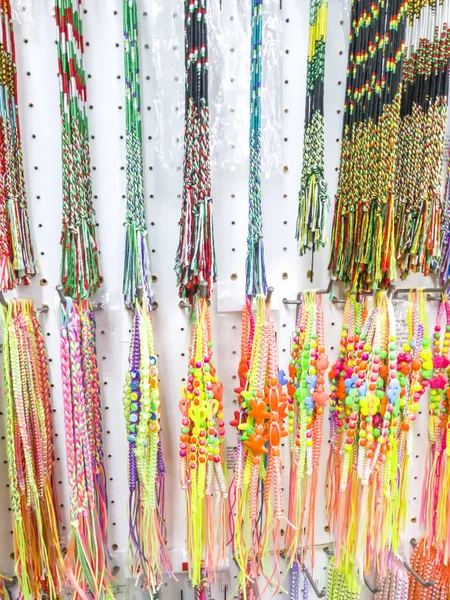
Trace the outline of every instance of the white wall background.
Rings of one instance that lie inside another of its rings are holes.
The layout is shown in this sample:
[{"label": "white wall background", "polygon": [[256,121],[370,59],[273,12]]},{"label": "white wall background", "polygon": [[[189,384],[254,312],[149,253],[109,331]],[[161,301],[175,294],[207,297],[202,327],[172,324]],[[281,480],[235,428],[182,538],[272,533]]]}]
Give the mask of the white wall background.
[{"label": "white wall background", "polygon": [[[184,503],[178,483],[179,392],[186,373],[189,338],[188,312],[179,308],[173,264],[177,245],[182,183],[183,115],[184,111],[183,0],[139,0],[146,206],[155,294],[159,307],[154,316],[155,339],[160,358],[161,389],[163,396],[163,447],[167,473],[167,501],[168,545],[178,570],[184,548]],[[107,307],[98,314],[98,349],[103,407],[105,462],[109,488],[109,541],[114,563],[120,566],[117,598],[137,599],[142,594],[126,581],[127,521],[127,446],[122,408],[122,390],[126,368],[131,315],[123,309],[121,295],[125,205],[125,130],[121,0],[84,0],[85,59],[91,139],[92,173],[104,285],[95,300],[103,299]],[[213,152],[213,190],[219,279],[212,305],[216,363],[225,388],[224,401],[229,417],[234,409],[240,337],[240,309],[244,299],[247,216],[249,0],[225,0],[210,0],[211,119]],[[275,287],[273,306],[278,332],[280,368],[288,369],[290,338],[295,320],[295,307],[285,307],[280,300],[295,297],[300,290],[327,287],[328,248],[316,254],[313,285],[307,277],[311,257],[299,258],[294,237],[301,166],[309,0],[281,0],[268,0],[265,37],[267,53],[264,101],[265,127],[263,206],[268,285]],[[54,22],[51,0],[34,0],[29,17],[16,24],[17,63],[19,79],[19,101],[27,186],[33,233],[41,270],[29,289],[20,290],[19,295],[32,298],[37,305],[48,304],[51,311],[41,317],[46,337],[52,379],[58,489],[64,518],[62,536],[67,536],[67,501],[63,416],[59,367],[59,315],[55,285],[59,282],[61,199],[60,120]],[[326,145],[326,178],[331,199],[336,190],[347,57],[348,10],[337,0],[329,0],[325,96]],[[10,575],[13,570],[13,542],[7,478],[3,417],[0,445],[0,515],[0,571]],[[425,451],[427,410],[424,406],[416,425],[417,449],[411,481],[409,538],[417,534]],[[316,519],[316,569],[314,575],[321,588],[325,583],[325,570],[328,560],[320,548],[332,541],[325,527],[323,496],[319,489]],[[324,299],[327,345],[331,361],[335,358],[343,308]],[[162,599],[193,598],[185,574],[178,583],[171,581],[162,589]],[[213,600],[218,600],[235,589],[234,564],[219,575],[219,584],[213,587]],[[320,481],[323,486],[328,447],[328,423],[325,419]],[[227,446],[235,445],[234,431],[229,427],[226,439]],[[410,285],[425,285],[426,281],[419,276],[411,278]],[[286,481],[289,455],[286,451]],[[327,223],[331,231],[331,211]]]}]

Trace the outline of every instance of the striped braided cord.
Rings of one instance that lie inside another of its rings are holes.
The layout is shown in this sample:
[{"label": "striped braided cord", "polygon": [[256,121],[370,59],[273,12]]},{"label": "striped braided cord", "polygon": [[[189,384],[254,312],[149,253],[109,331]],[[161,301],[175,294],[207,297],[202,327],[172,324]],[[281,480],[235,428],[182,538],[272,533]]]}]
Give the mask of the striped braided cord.
[{"label": "striped braided cord", "polygon": [[55,0],[55,15],[57,27],[57,45],[60,92],[62,168],[62,223],[61,244],[62,248],[61,281],[67,295],[77,298],[87,299],[100,287],[101,281],[98,260],[98,248],[96,238],[91,176],[88,122],[86,110],[86,80],[83,64],[84,44],[80,6],[82,0]]},{"label": "striped braided cord", "polygon": [[143,163],[141,108],[137,4],[136,0],[123,0],[124,56],[125,78],[126,138],[126,240],[123,285],[123,292],[126,306],[130,308],[135,306],[138,296],[138,288],[142,288],[146,303],[150,308],[152,295],[148,235],[145,218]]},{"label": "striped braided cord", "polygon": [[252,0],[251,17],[251,44],[250,105],[249,171],[249,212],[247,246],[246,277],[246,294],[254,296],[259,294],[264,296],[267,291],[264,256],[263,231],[261,197],[261,93],[262,59],[263,2],[263,0]]},{"label": "striped braided cord", "polygon": [[61,324],[61,356],[66,442],[66,454],[69,482],[71,517],[71,527],[66,560],[66,567],[69,580],[74,589],[73,598],[79,600],[92,596],[106,600],[113,598],[111,586],[106,534],[107,522],[107,502],[101,438],[100,401],[97,363],[95,351],[95,323],[90,301],[75,301],[67,297],[60,308]]},{"label": "striped braided cord", "polygon": [[27,201],[24,180],[22,152],[18,109],[15,43],[10,1],[4,0],[0,6],[0,87],[2,100],[0,108],[0,173],[2,181],[0,199],[0,290],[8,290],[22,284],[28,285],[31,278],[37,271],[30,231]]}]

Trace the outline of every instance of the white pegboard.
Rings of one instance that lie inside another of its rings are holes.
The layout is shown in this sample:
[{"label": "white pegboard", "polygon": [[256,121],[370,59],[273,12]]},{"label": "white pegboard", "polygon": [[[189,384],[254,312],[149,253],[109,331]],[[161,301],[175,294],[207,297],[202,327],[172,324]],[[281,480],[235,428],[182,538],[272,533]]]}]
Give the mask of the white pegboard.
[{"label": "white pegboard", "polygon": [[[179,393],[186,374],[189,337],[189,315],[179,308],[173,264],[177,245],[182,183],[182,151],[184,102],[183,5],[181,0],[164,1],[138,0],[140,25],[142,103],[146,205],[155,295],[159,307],[154,317],[155,340],[160,359],[164,461],[167,469],[167,504],[168,546],[177,568],[184,553],[184,500],[178,484]],[[96,299],[104,298],[106,309],[97,313],[98,351],[103,411],[105,461],[109,499],[109,541],[114,563],[120,566],[117,597],[136,600],[142,596],[136,588],[126,585],[127,517],[127,446],[122,408],[122,390],[126,371],[131,315],[123,309],[121,296],[125,209],[125,130],[121,0],[85,0],[83,14],[86,45],[85,61],[91,142],[93,188],[97,217],[103,287]],[[49,2],[33,1],[31,17],[16,24],[16,38],[20,113],[26,180],[35,245],[41,270],[29,289],[19,291],[20,296],[33,298],[37,306],[48,303],[51,312],[41,317],[50,361],[56,439],[57,478],[63,522],[61,536],[67,536],[67,497],[63,417],[59,365],[59,315],[55,286],[59,281],[61,206],[61,173],[59,99],[54,22]],[[250,2],[222,0],[223,11],[215,14],[221,29],[222,62],[230,69],[215,71],[215,61],[211,61],[212,91],[222,75],[229,77],[222,105],[211,96],[212,131],[217,133],[212,177],[219,281],[212,308],[216,363],[224,386],[224,405],[228,422],[234,409],[240,341],[240,307],[244,299],[247,220],[247,135],[242,135],[242,116],[247,109],[249,79],[233,78],[233,61],[248,61],[248,33],[235,12]],[[314,284],[309,283],[310,255],[299,259],[294,238],[301,167],[309,6],[308,0],[283,0],[279,77],[281,119],[279,125],[281,154],[275,173],[263,181],[263,210],[268,284],[275,288],[274,301],[278,338],[280,368],[287,369],[296,308],[283,306],[281,298],[295,298],[299,290],[327,286],[328,247],[315,255]],[[326,177],[331,199],[336,190],[347,58],[348,14],[337,0],[329,0],[325,93]],[[0,571],[11,574],[13,545],[9,507],[4,433],[0,431],[0,464],[3,484],[0,488]],[[427,412],[423,407],[416,425],[417,460],[413,466],[410,503],[410,536],[417,535],[422,481],[427,440],[426,427]],[[343,309],[324,300],[326,342],[331,361],[336,358]],[[171,581],[162,591],[162,599],[191,598],[186,575],[177,582]],[[325,528],[323,494],[317,494],[316,541],[321,546],[332,540]],[[226,110],[235,110],[241,124],[221,139],[218,121]],[[214,600],[235,589],[235,570],[221,573],[220,584],[214,587]],[[325,419],[319,490],[324,484],[328,445],[328,423]],[[320,588],[325,584],[326,556],[317,550],[316,578]],[[226,445],[235,446],[235,430],[227,428]],[[284,489],[287,497],[288,457],[286,453]],[[426,285],[424,278],[411,278],[412,285]],[[238,164],[231,159],[232,151],[244,160]],[[330,233],[333,214],[330,210],[327,229]],[[167,32],[167,43],[161,47],[162,33]],[[278,6],[280,0],[267,0]]]}]

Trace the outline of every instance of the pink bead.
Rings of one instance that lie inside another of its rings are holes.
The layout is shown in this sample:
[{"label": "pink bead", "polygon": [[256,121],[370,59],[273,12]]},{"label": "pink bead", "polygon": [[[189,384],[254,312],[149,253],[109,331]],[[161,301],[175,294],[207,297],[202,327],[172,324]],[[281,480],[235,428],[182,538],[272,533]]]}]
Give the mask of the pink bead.
[{"label": "pink bead", "polygon": [[199,451],[200,454],[203,455],[207,452],[206,451],[205,448],[200,448]]},{"label": "pink bead", "polygon": [[209,363],[210,358],[208,357],[210,356],[205,356],[204,358],[204,362],[207,363]]},{"label": "pink bead", "polygon": [[222,419],[218,424],[220,428],[223,428],[225,425],[225,423]]},{"label": "pink bead", "polygon": [[183,426],[188,426],[189,424],[189,419],[187,418],[183,418],[182,421]]},{"label": "pink bead", "polygon": [[191,392],[195,389],[194,388],[193,385],[188,385],[187,388],[188,391]]},{"label": "pink bead", "polygon": [[393,406],[392,404],[388,404],[387,407],[387,411],[389,412],[393,412]]},{"label": "pink bead", "polygon": [[191,463],[190,466],[190,468],[194,470],[195,468],[196,470],[196,465],[195,463]]},{"label": "pink bead", "polygon": [[200,391],[197,389],[194,390],[194,395],[198,397],[200,395]]},{"label": "pink bead", "polygon": [[414,395],[414,399],[415,401],[419,401],[421,396],[421,394],[417,392],[415,392]]},{"label": "pink bead", "polygon": [[438,332],[442,331],[441,330],[441,326],[440,325],[436,325],[435,327],[435,331]]},{"label": "pink bead", "polygon": [[186,457],[186,453],[187,454],[185,450],[180,450],[179,454],[181,458],[182,457]]},{"label": "pink bead", "polygon": [[191,445],[191,452],[195,453],[196,451],[197,450],[195,445]]},{"label": "pink bead", "polygon": [[378,378],[376,374],[374,373],[373,373],[370,378],[370,379],[372,382],[376,382]]},{"label": "pink bead", "polygon": [[417,417],[416,413],[412,413],[410,416],[410,420],[413,421],[417,420],[416,419],[416,415]]},{"label": "pink bead", "polygon": [[226,435],[225,434],[225,429],[220,429],[219,431],[219,435],[222,436]]},{"label": "pink bead", "polygon": [[214,462],[219,463],[220,461],[220,457],[217,455],[215,455],[214,458]]},{"label": "pink bead", "polygon": [[376,354],[373,358],[373,362],[376,364],[378,364],[380,361],[380,357],[377,355]]},{"label": "pink bead", "polygon": [[195,382],[194,381],[194,378],[191,374],[188,378],[188,382],[191,383]]},{"label": "pink bead", "polygon": [[199,432],[199,436],[201,437],[204,437],[206,435],[204,430],[202,430]]},{"label": "pink bead", "polygon": [[203,446],[206,444],[206,440],[204,439],[200,439],[199,442],[200,445]]},{"label": "pink bead", "polygon": [[209,381],[206,385],[206,389],[208,390],[212,390],[213,386]]},{"label": "pink bead", "polygon": [[352,429],[356,429],[356,423],[353,421],[352,420],[349,424],[349,428]]},{"label": "pink bead", "polygon": [[180,448],[184,450],[187,448],[187,444],[185,442],[181,442],[183,443],[180,443]]},{"label": "pink bead", "polygon": [[363,353],[361,358],[363,359],[361,360],[367,361],[369,358],[369,354],[367,353]]},{"label": "pink bead", "polygon": [[306,433],[306,437],[308,438],[312,438],[312,431],[310,430],[309,429]]}]

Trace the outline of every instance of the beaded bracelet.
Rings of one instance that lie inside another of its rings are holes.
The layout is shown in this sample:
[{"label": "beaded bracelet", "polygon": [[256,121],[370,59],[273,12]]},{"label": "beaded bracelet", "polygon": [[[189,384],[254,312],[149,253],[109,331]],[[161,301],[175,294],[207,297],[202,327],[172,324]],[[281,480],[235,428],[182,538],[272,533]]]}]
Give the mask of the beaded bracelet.
[{"label": "beaded bracelet", "polygon": [[291,461],[288,526],[286,541],[291,564],[297,560],[298,552],[308,546],[314,547],[314,534],[315,500],[317,488],[317,478],[322,438],[322,429],[323,415],[328,396],[324,389],[324,374],[328,366],[328,359],[325,352],[324,341],[323,313],[321,305],[321,295],[314,292],[304,292],[303,303],[300,307],[295,335],[293,339],[291,360],[289,368],[288,399],[288,426]]},{"label": "beaded bracelet", "polygon": [[[196,296],[191,326],[191,338],[189,368],[186,386],[182,389],[182,398],[179,404],[182,420],[179,455],[180,459],[180,484],[186,495],[187,541],[189,572],[194,587],[201,585],[201,570],[203,564],[208,579],[213,579],[218,563],[225,555],[226,537],[226,504],[228,493],[223,439],[225,432],[225,423],[223,419],[222,386],[218,378],[213,359],[209,310],[207,300]],[[218,491],[219,503],[213,503],[214,485]],[[218,549],[213,545],[218,542]]]},{"label": "beaded bracelet", "polygon": [[[367,315],[361,328],[357,327],[359,333],[357,342],[353,335],[347,337],[348,323],[343,324],[343,342],[336,365],[332,369],[332,420],[336,420],[336,407],[341,417],[342,428],[338,435],[334,431],[332,443],[334,452],[342,452],[344,458],[331,461],[328,479],[332,484],[327,501],[329,515],[336,537],[336,563],[339,567],[344,559],[358,560],[359,572],[368,572],[373,568],[382,569],[385,564],[382,554],[390,550],[392,537],[391,504],[395,499],[395,493],[392,488],[393,476],[397,469],[396,456],[396,435],[400,410],[400,387],[397,377],[397,363],[395,322],[392,305],[384,293],[380,292],[374,296],[374,303]],[[348,297],[344,316],[347,321],[354,320],[356,305]],[[331,503],[332,498],[338,507],[333,507]]]},{"label": "beaded bracelet", "polygon": [[[423,366],[429,381],[430,392],[428,429],[429,435],[429,448],[427,466],[422,497],[421,521],[426,530],[424,541],[429,550],[434,543],[438,555],[446,560],[449,555],[450,545],[449,535],[450,531],[447,517],[450,506],[448,497],[450,492],[450,469],[448,464],[450,452],[450,424],[448,420],[448,415],[450,395],[449,370],[450,361],[449,357],[450,337],[450,301],[444,296],[439,308],[433,336],[433,356],[431,361],[429,356],[427,362]],[[445,334],[442,342],[441,323],[445,313]]]},{"label": "beaded bracelet", "polygon": [[413,452],[413,427],[419,407],[420,398],[425,392],[429,382],[431,353],[429,348],[428,327],[423,290],[411,291],[409,297],[407,316],[408,326],[408,340],[397,357],[397,369],[400,388],[400,407],[399,422],[397,434],[397,453],[398,457],[397,470],[397,481],[399,493],[398,500],[398,511],[392,510],[393,526],[393,549],[397,552],[401,534],[404,530],[406,521],[410,462]]},{"label": "beaded bracelet", "polygon": [[129,370],[127,374],[124,398],[124,409],[128,435],[129,449],[129,543],[132,560],[131,572],[137,579],[143,575],[144,585],[151,594],[156,594],[162,585],[164,572],[172,574],[170,562],[166,549],[165,504],[165,468],[162,455],[161,442],[161,404],[158,375],[158,359],[154,346],[151,316],[145,305],[141,306],[137,303],[132,332],[129,360]]},{"label": "beaded bracelet", "polygon": [[[248,580],[258,589],[258,597],[262,596],[270,583],[279,589],[279,564],[281,547],[281,520],[283,516],[283,507],[281,482],[282,468],[281,439],[289,434],[284,426],[288,401],[282,387],[285,382],[283,373],[278,371],[276,345],[275,326],[264,297],[259,295],[256,299],[256,318],[255,327],[243,327],[243,333],[252,336],[252,349],[244,389],[239,390],[240,411],[232,422],[240,432],[233,486],[234,497],[230,510],[234,509],[236,517],[232,520],[234,557],[240,571],[238,576],[240,589],[246,590]],[[274,554],[275,568],[267,571],[266,560],[269,551]],[[249,314],[251,307],[249,300],[244,308],[244,323],[252,323]],[[263,589],[259,589],[259,574],[268,582]],[[241,375],[247,367],[242,356],[239,370]],[[245,351],[248,347],[248,340],[243,339],[241,346]],[[273,493],[273,505],[270,499]]]}]

